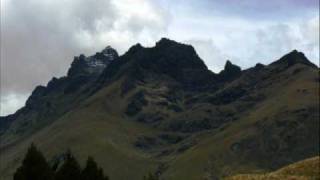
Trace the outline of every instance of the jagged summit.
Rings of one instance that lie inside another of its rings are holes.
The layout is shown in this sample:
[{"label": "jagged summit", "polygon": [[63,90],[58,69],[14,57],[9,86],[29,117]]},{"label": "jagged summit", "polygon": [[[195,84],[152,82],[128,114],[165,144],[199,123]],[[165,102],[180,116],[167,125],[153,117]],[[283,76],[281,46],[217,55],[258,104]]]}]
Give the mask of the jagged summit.
[{"label": "jagged summit", "polygon": [[129,50],[124,54],[126,55],[133,54],[145,48],[139,43],[138,43],[134,45],[129,48]]},{"label": "jagged summit", "polygon": [[304,53],[300,52],[296,50],[294,50],[280,58],[279,60],[272,63],[270,64],[273,65],[279,65],[285,67],[289,67],[295,64],[299,64],[298,63],[307,65],[313,67],[317,67],[317,66],[308,60]]},{"label": "jagged summit", "polygon": [[183,44],[170,40],[166,38],[162,38],[161,40],[157,42],[155,46],[146,48],[138,44],[131,47],[124,55],[120,57],[117,63],[112,63],[109,67],[105,69],[102,79],[109,79],[117,74],[125,74],[132,73],[128,76],[132,77],[136,77],[138,73],[140,81],[142,77],[157,77],[150,74],[155,74],[163,76],[168,76],[182,83],[191,85],[197,83],[204,84],[206,80],[210,77],[211,73],[201,58],[197,54],[194,48],[190,45]]},{"label": "jagged summit", "polygon": [[73,77],[71,76],[88,75],[100,75],[105,68],[113,61],[119,57],[117,51],[110,46],[108,46],[100,52],[97,52],[95,55],[87,57],[86,56],[82,54],[78,57],[75,57],[73,63],[72,61],[71,67],[68,72],[68,76]]},{"label": "jagged summit", "polygon": [[156,41],[156,47],[162,46],[166,46],[175,45],[182,44],[180,43],[179,43],[173,40],[171,40],[167,38],[163,38],[165,37],[161,38],[157,43]]},{"label": "jagged summit", "polygon": [[116,60],[119,56],[116,50],[111,47],[112,46],[108,46],[100,52],[98,52],[94,55],[87,57],[83,54],[79,55],[80,56],[75,57],[68,71],[67,76],[59,78],[54,77],[50,80],[46,86],[40,86],[36,87],[32,94],[28,99],[26,103],[26,107],[31,108],[40,108],[43,104],[42,99],[47,95],[51,93],[56,93],[63,92],[63,94],[74,93],[83,87],[93,82],[100,76],[103,71],[112,61]]},{"label": "jagged summit", "polygon": [[219,74],[219,76],[220,76],[222,80],[230,80],[235,78],[239,76],[240,74],[241,76],[241,68],[239,66],[232,64],[230,60],[227,60],[227,61],[224,67],[224,71],[223,69]]},{"label": "jagged summit", "polygon": [[101,51],[101,52],[105,57],[109,57],[109,60],[114,60],[114,59],[119,57],[119,56],[116,50],[110,46],[107,46],[106,48]]},{"label": "jagged summit", "polygon": [[235,69],[240,70],[242,69],[238,66],[233,64],[232,63],[230,60],[227,60],[225,65],[224,68],[225,71],[231,71]]}]

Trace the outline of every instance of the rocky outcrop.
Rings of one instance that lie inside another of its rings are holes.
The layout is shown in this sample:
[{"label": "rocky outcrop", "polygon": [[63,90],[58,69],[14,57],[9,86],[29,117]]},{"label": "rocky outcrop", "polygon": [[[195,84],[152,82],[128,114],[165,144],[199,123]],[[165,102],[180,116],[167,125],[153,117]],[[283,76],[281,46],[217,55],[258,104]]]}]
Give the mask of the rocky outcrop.
[{"label": "rocky outcrop", "polygon": [[68,72],[68,77],[83,76],[99,76],[102,72],[111,62],[115,60],[119,57],[117,51],[111,47],[109,46],[100,52],[97,52],[95,55],[87,57],[83,54],[78,57],[75,57],[73,63],[72,61],[71,67]]},{"label": "rocky outcrop", "polygon": [[240,76],[241,74],[241,68],[238,66],[233,64],[228,60],[225,65],[224,70],[223,70],[219,73],[219,77],[220,81],[229,81],[234,79]]}]

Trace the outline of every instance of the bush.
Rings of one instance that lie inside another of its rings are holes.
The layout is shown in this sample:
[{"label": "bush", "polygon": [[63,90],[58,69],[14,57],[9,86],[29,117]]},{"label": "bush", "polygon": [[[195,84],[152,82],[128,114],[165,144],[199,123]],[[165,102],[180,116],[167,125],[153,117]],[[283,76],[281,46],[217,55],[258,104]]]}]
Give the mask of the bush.
[{"label": "bush", "polygon": [[82,180],[106,180],[110,179],[106,176],[104,176],[103,170],[100,168],[99,168],[97,164],[92,157],[88,157],[85,168],[83,170],[81,173]]}]

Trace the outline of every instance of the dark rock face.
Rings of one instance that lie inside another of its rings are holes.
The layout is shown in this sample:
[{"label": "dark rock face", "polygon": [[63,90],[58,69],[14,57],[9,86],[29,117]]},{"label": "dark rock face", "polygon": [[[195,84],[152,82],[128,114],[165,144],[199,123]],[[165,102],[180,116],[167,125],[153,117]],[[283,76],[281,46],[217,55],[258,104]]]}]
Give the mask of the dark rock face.
[{"label": "dark rock face", "polygon": [[98,52],[94,55],[89,57],[85,57],[84,55],[80,55],[79,57],[75,57],[73,63],[72,61],[71,67],[68,72],[68,76],[70,77],[81,76],[91,76],[96,75],[94,76],[99,76],[104,69],[113,61],[119,57],[117,51],[112,48],[109,46],[102,50],[104,51]]},{"label": "dark rock face", "polygon": [[142,110],[143,106],[147,105],[148,103],[148,102],[145,98],[144,94],[141,90],[140,92],[136,93],[132,98],[131,102],[129,103],[127,107],[126,114],[129,116],[133,116],[140,112]]},{"label": "dark rock face", "polygon": [[211,81],[212,74],[207,68],[203,61],[199,57],[192,46],[188,45],[181,44],[167,39],[163,39],[158,42],[154,48],[146,50],[147,54],[145,57],[140,59],[143,68],[150,70],[154,72],[167,75],[173,78],[187,86],[191,87],[195,87],[203,85]]},{"label": "dark rock face", "polygon": [[117,51],[112,48],[108,45],[103,51],[99,52],[92,56],[88,57],[82,54],[78,57],[75,57],[68,72],[66,77],[58,78],[52,78],[48,83],[46,87],[42,86],[38,86],[34,91],[28,100],[26,105],[29,105],[31,101],[33,101],[38,98],[42,96],[47,95],[51,92],[63,91],[65,94],[74,93],[86,84],[94,81],[111,62],[115,60],[119,57]]},{"label": "dark rock face", "polygon": [[26,106],[30,106],[30,105],[34,104],[35,101],[40,100],[38,99],[45,95],[46,91],[46,87],[42,86],[37,86],[34,91],[33,91],[31,95],[28,99],[26,103]]},{"label": "dark rock face", "polygon": [[240,76],[241,74],[241,69],[240,67],[233,64],[228,60],[225,65],[224,70],[221,71],[219,75],[219,78],[223,81],[229,81],[234,79]]},{"label": "dark rock face", "polygon": [[214,81],[215,75],[210,71],[208,69],[204,63],[199,57],[192,46],[178,43],[167,39],[161,39],[156,45],[155,47],[149,48],[145,48],[138,44],[129,49],[128,52],[121,56],[117,62],[113,63],[107,68],[105,70],[99,80],[103,83],[107,82],[111,79],[126,73],[131,80],[129,81],[136,81],[143,82],[148,79],[165,76],[166,77],[176,81],[186,88],[193,89],[208,86]]}]

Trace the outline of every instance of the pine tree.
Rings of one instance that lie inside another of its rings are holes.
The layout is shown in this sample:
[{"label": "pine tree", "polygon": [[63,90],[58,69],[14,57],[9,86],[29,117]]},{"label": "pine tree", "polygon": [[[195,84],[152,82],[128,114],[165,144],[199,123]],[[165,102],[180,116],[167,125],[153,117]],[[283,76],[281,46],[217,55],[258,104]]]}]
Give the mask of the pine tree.
[{"label": "pine tree", "polygon": [[72,152],[68,152],[66,155],[65,160],[61,167],[60,167],[56,173],[55,178],[55,180],[80,180],[81,178],[81,169],[79,164],[72,154],[70,153]]},{"label": "pine tree", "polygon": [[23,161],[22,166],[18,168],[14,175],[14,180],[53,180],[53,173],[48,164],[42,153],[38,150],[34,144],[31,144]]},{"label": "pine tree", "polygon": [[105,177],[102,169],[100,167],[99,169],[97,164],[92,157],[88,157],[85,168],[83,170],[81,174],[82,178],[82,180],[108,180],[108,177]]},{"label": "pine tree", "polygon": [[39,152],[33,143],[29,148],[21,167],[18,168],[14,174],[14,180],[109,180],[108,176],[105,176],[102,169],[97,164],[92,157],[88,157],[85,168],[81,171],[80,165],[70,151],[67,152],[64,157],[64,161],[59,168],[59,163],[54,163],[51,169],[49,165],[44,157],[40,151]]}]

